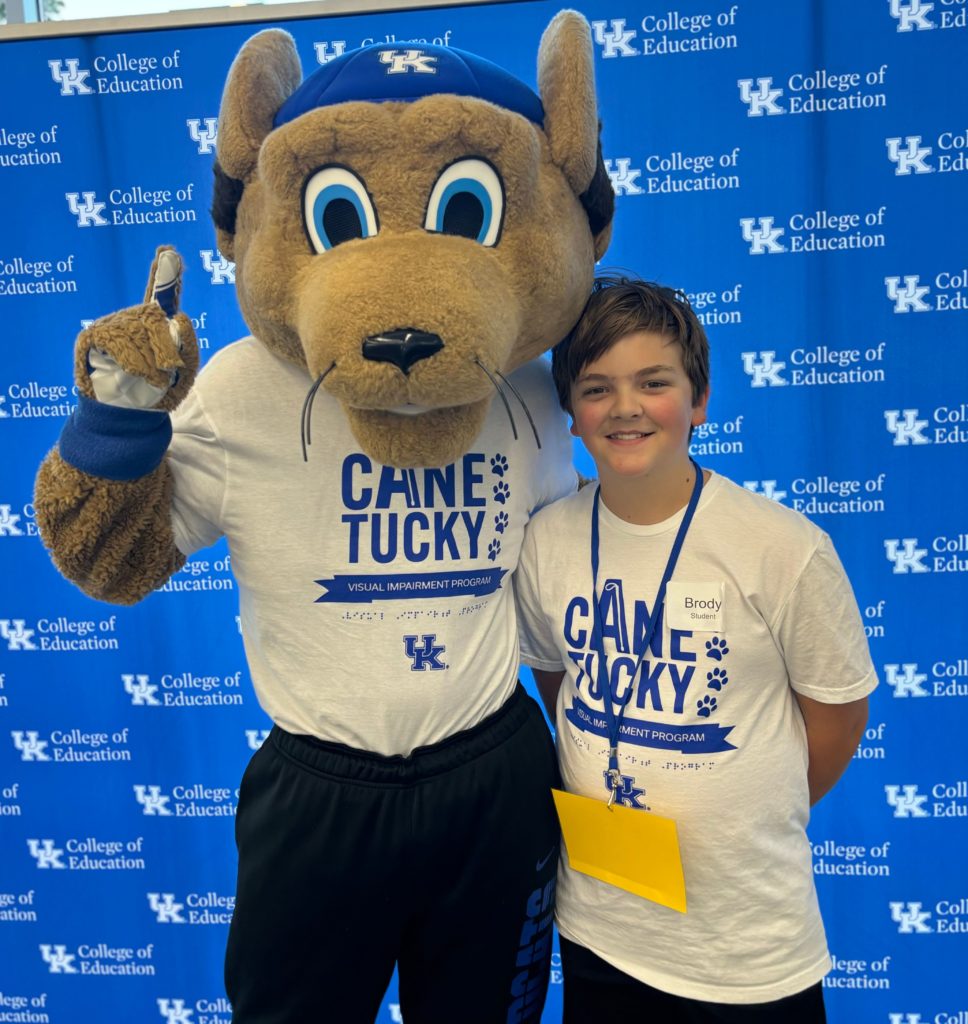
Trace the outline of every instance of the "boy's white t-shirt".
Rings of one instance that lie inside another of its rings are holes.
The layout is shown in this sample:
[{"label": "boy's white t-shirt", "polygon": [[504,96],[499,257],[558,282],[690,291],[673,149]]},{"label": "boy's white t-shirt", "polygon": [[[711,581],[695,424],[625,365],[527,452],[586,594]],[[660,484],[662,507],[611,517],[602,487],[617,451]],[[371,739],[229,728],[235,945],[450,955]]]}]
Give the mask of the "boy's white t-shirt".
[{"label": "boy's white t-shirt", "polygon": [[[624,972],[654,987],[683,997],[726,1003],[767,1002],[797,993],[822,979],[830,963],[813,881],[806,827],[809,816],[805,727],[793,691],[825,703],[846,703],[867,696],[877,684],[856,600],[828,536],[805,517],[712,473],[704,489],[672,579],[678,583],[724,584],[724,628],[715,632],[672,630],[665,612],[661,632],[641,664],[623,722],[636,737],[619,745],[620,802],[677,820],[689,912],[680,914],[571,869],[563,855],[556,904],[560,931]],[[595,485],[546,508],[529,523],[516,581],[523,663],[550,671],[566,668],[557,708],[558,749],[564,787],[571,792],[607,801],[608,741],[584,710],[603,713],[591,640],[590,527]],[[625,524],[601,503],[598,595],[606,594],[604,641],[616,709],[629,688],[630,674],[683,511],[655,526]]]},{"label": "boy's white t-shirt", "polygon": [[406,754],[473,726],[500,708],[514,690],[519,664],[512,582],[528,517],[537,508],[576,488],[570,440],[546,363],[530,363],[511,376],[535,419],[542,443],[540,452],[522,412],[516,416],[519,438],[515,442],[503,404],[496,398],[470,451],[452,465],[436,469],[390,470],[359,451],[338,401],[320,389],[312,411],[312,443],[304,463],[300,439],[300,413],[311,382],[306,372],[280,360],[252,337],[232,344],[214,355],[173,417],[174,436],[167,458],[174,477],[173,527],[176,546],[187,556],[226,536],[239,589],[242,632],[254,687],[262,707],[282,729],[386,755]]}]

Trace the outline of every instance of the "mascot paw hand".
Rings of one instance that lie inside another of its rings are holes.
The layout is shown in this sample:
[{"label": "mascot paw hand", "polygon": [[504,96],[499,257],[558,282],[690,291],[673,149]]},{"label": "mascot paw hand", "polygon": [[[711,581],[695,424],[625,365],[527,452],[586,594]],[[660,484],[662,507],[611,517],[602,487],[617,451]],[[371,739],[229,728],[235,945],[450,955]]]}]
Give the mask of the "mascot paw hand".
[{"label": "mascot paw hand", "polygon": [[182,260],[172,248],[161,247],[152,265],[144,302],[100,319],[78,336],[75,353],[75,375],[79,390],[88,397],[117,407],[172,411],[192,386],[199,362],[196,338],[190,319],[177,309],[181,286]]}]

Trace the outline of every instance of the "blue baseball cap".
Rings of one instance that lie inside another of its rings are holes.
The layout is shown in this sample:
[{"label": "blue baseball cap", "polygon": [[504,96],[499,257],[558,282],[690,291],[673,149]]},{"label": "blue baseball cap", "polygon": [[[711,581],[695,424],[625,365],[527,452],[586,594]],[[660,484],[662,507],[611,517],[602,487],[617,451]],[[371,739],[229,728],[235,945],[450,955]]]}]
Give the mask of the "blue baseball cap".
[{"label": "blue baseball cap", "polygon": [[384,102],[410,102],[430,95],[451,94],[482,99],[519,114],[540,126],[544,116],[541,100],[533,90],[508,72],[486,59],[456,48],[430,44],[374,44],[339,55],[312,73],[278,110],[272,124],[278,127],[313,109],[351,101]]}]

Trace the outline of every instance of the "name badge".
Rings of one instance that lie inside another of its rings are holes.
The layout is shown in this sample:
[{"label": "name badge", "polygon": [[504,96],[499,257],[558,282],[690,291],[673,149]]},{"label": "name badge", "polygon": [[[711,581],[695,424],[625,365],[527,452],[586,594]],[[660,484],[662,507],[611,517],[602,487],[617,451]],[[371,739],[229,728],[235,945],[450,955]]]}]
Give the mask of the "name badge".
[{"label": "name badge", "polygon": [[724,612],[725,583],[694,583],[670,581],[668,585],[665,600],[665,615],[670,628],[685,630],[721,633],[725,633]]},{"label": "name badge", "polygon": [[570,866],[575,870],[651,901],[683,913],[687,912],[685,884],[676,821],[647,811],[621,806],[607,806],[606,802],[552,788]]}]

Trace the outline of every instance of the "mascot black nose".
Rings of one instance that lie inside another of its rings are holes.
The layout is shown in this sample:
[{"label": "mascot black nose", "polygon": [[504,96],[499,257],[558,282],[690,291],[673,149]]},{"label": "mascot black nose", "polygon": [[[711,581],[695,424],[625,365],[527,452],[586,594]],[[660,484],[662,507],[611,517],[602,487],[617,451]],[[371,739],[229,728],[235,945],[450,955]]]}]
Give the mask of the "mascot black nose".
[{"label": "mascot black nose", "polygon": [[430,357],[443,348],[444,343],[438,335],[411,328],[400,328],[367,337],[362,343],[362,353],[364,358],[375,361],[385,361],[393,363],[406,375],[414,364],[423,359]]}]

